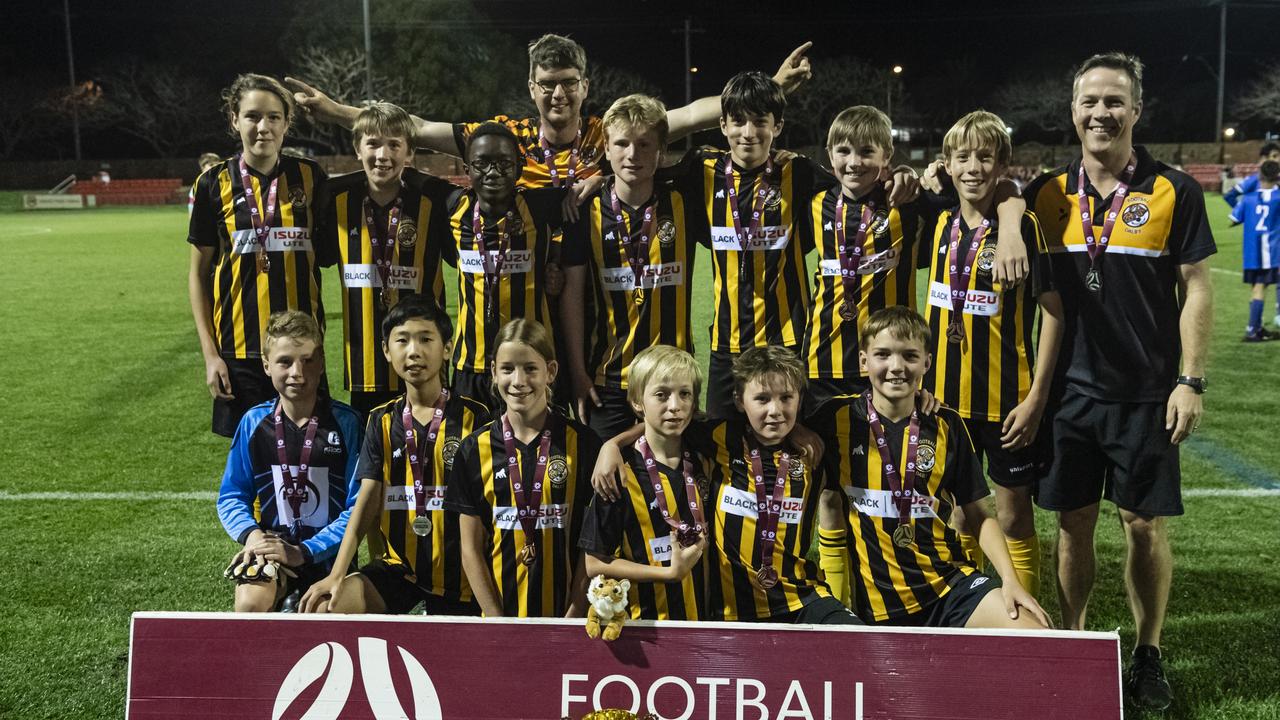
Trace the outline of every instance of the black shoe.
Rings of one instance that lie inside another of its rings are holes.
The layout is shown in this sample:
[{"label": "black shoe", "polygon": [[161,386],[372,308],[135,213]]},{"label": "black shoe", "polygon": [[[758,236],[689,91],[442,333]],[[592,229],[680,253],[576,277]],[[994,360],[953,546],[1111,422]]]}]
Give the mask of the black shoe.
[{"label": "black shoe", "polygon": [[1242,337],[1242,342],[1249,343],[1258,343],[1271,341],[1276,339],[1280,336],[1263,328],[1259,328],[1248,332]]},{"label": "black shoe", "polygon": [[1141,708],[1153,710],[1165,710],[1172,702],[1172,693],[1163,668],[1160,649],[1154,646],[1146,645],[1136,647],[1133,653],[1132,662],[1126,673],[1125,686],[1129,700]]},{"label": "black shoe", "polygon": [[295,590],[283,599],[279,612],[284,613],[297,613],[301,597],[301,590]]}]

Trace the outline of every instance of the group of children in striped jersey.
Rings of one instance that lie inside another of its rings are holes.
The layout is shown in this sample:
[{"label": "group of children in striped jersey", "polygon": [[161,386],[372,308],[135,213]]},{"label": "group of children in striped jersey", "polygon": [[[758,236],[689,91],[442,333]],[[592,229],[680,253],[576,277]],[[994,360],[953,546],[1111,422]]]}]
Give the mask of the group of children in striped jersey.
[{"label": "group of children in striped jersey", "polygon": [[[658,163],[676,120],[685,133],[705,123],[703,101],[668,113],[656,99],[633,95],[617,100],[602,119],[576,117],[586,83],[577,43],[550,35],[532,46],[530,91],[549,128],[568,98],[578,133],[557,145],[531,120],[457,126],[452,137],[467,163],[471,189],[454,188],[409,168],[414,150],[442,130],[381,102],[347,116],[364,172],[327,182],[317,165],[279,152],[296,98],[269,77],[241,76],[225,96],[243,152],[203,173],[193,190],[191,300],[215,405],[215,430],[235,432],[218,505],[225,528],[243,546],[231,563],[238,610],[270,610],[287,601],[308,612],[406,612],[423,602],[428,613],[539,616],[582,615],[588,571],[631,580],[633,618],[1039,627],[1049,624],[1034,598],[1039,559],[1027,490],[1045,459],[1037,436],[1060,331],[1055,293],[1037,270],[1038,225],[1000,178],[1009,161],[1009,137],[999,117],[979,111],[960,119],[943,144],[952,192],[920,196],[913,172],[893,168],[889,119],[873,107],[850,107],[834,121],[827,144],[834,175],[771,147],[787,102],[779,76],[808,73],[801,48],[774,78],[748,72],[731,79],[717,105],[729,152],[699,151],[671,169]],[[345,374],[356,410],[328,397],[321,353],[320,266],[343,268]],[[694,242],[711,248],[716,299],[709,395],[713,419],[697,416],[703,377],[691,354]],[[915,268],[931,267],[928,322],[914,311]],[[457,325],[444,306],[442,261],[458,268]],[[998,487],[999,524],[985,512],[981,453]],[[320,116],[328,99],[304,85],[297,97]],[[810,297],[804,255],[820,252]],[[352,573],[361,540],[367,540],[370,562]],[[603,148],[584,144],[583,128],[598,127]],[[519,128],[538,127],[537,159]],[[1033,356],[1036,306],[1041,309],[1039,352]],[[518,187],[530,175],[558,188]],[[978,544],[1000,580],[981,572],[981,557]]]}]

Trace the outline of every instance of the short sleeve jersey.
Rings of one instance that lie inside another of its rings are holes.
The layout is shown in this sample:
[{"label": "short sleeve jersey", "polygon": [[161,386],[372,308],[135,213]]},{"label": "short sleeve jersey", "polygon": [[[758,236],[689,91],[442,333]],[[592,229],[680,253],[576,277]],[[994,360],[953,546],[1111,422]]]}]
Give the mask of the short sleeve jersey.
[{"label": "short sleeve jersey", "polygon": [[546,266],[560,261],[562,234],[552,230],[560,226],[562,189],[518,190],[509,212],[502,216],[488,217],[481,213],[481,239],[476,238],[473,210],[477,199],[472,191],[457,191],[449,202],[449,241],[444,259],[457,267],[458,297],[458,320],[454,338],[453,363],[455,368],[478,373],[487,373],[489,356],[494,352],[493,340],[501,326],[512,319],[525,318],[539,322],[554,334],[556,317],[546,289]]},{"label": "short sleeve jersey", "polygon": [[[539,118],[514,118],[500,114],[490,121],[504,125],[516,135],[525,163],[517,185],[522,188],[559,187],[600,173],[600,161],[604,158],[605,134],[601,118],[594,116],[581,117],[580,136],[572,143],[543,149],[541,139]],[[466,143],[480,122],[454,124],[454,134],[459,157],[465,157]]]},{"label": "short sleeve jersey", "polygon": [[[1136,170],[1104,255],[1099,260],[1100,292],[1088,290],[1084,281],[1090,267],[1077,200],[1077,180],[1081,159],[1036,178],[1023,193],[1027,203],[1042,225],[1055,286],[1062,296],[1065,313],[1065,331],[1057,367],[1069,387],[1087,396],[1114,402],[1164,402],[1175,383],[1181,351],[1179,327],[1178,265],[1198,263],[1216,252],[1200,186],[1189,176],[1155,159],[1138,145]],[[1095,241],[1100,235],[1113,196],[1102,198],[1086,177],[1086,193]]]},{"label": "short sleeve jersey", "polygon": [[[706,236],[705,216],[696,202],[691,207],[683,194],[664,184],[657,184],[653,198],[639,208],[630,208],[619,201],[622,223],[612,204],[612,183],[611,179],[581,207],[579,220],[566,228],[564,239],[564,262],[566,266],[587,265],[595,318],[589,367],[594,365],[596,385],[626,390],[631,361],[640,350],[661,343],[694,352],[691,312],[694,267],[698,239]],[[650,216],[650,224],[646,230],[645,216]]]},{"label": "short sleeve jersey", "polygon": [[[290,486],[290,473],[279,462],[274,422],[275,400],[253,407],[242,417],[232,441],[217,503],[218,513],[225,530],[235,541],[243,543],[252,530],[259,529],[289,537],[295,521],[300,525],[296,537],[312,560],[329,567],[342,539],[358,489],[355,471],[362,435],[358,415],[342,402],[320,400],[317,404],[317,428],[307,470],[300,479],[304,487],[297,508],[285,495]],[[294,472],[299,472],[307,425],[297,426],[282,412],[286,460]]]},{"label": "short sleeve jersey", "polygon": [[1261,270],[1280,267],[1280,188],[1272,187],[1253,191],[1242,195],[1232,209],[1231,220],[1243,225],[1242,264],[1244,270]]},{"label": "short sleeve jersey", "polygon": [[[562,617],[570,605],[569,591],[579,554],[578,543],[583,514],[592,494],[590,477],[601,442],[590,428],[551,411],[552,435],[540,506],[533,537],[527,536],[517,515],[517,505],[511,485],[501,419],[495,420],[463,440],[450,469],[444,509],[478,517],[484,527],[489,562],[505,617]],[[526,488],[533,486],[540,436],[527,443],[517,442],[518,466]],[[522,547],[531,542],[537,547],[536,561],[526,566],[517,558]]]},{"label": "short sleeve jersey", "polygon": [[[867,419],[865,395],[843,396],[825,404],[811,423],[824,431],[828,487],[842,494],[848,510],[849,542],[852,561],[850,572],[853,610],[864,619],[879,621],[903,618],[926,610],[948,593],[962,579],[979,571],[966,560],[957,532],[948,525],[953,509],[985,497],[989,493],[964,423],[954,411],[944,408],[932,416],[921,414],[912,510],[914,542],[907,548],[896,547],[891,536],[900,523],[890,487],[884,477],[883,464]],[[882,416],[888,448],[897,465],[901,467],[910,419],[893,422]]]},{"label": "short sleeve jersey", "polygon": [[215,343],[222,357],[239,359],[260,358],[265,328],[272,313],[287,310],[299,310],[315,317],[323,331],[324,319],[320,277],[314,243],[318,222],[327,204],[324,172],[315,161],[282,154],[275,169],[267,176],[249,168],[250,183],[260,219],[267,219],[271,182],[276,182],[275,214],[265,240],[266,273],[259,268],[258,255],[261,244],[254,229],[240,171],[238,154],[203,172],[194,184],[187,242],[193,246],[214,248],[211,282],[212,294],[212,326]]},{"label": "short sleeve jersey", "polygon": [[377,532],[370,533],[368,541],[372,558],[387,565],[403,566],[416,577],[417,584],[427,592],[460,602],[469,602],[472,594],[462,567],[458,515],[444,511],[447,473],[454,461],[462,439],[488,421],[488,411],[483,405],[469,398],[453,395],[447,402],[435,443],[429,442],[427,429],[417,419],[412,420],[415,441],[425,460],[424,484],[426,517],[431,522],[427,535],[419,536],[412,528],[417,516],[413,473],[408,461],[403,420],[404,396],[371,411],[356,473],[358,481],[373,479],[380,483],[382,508]]},{"label": "short sleeve jersey", "polygon": [[[448,243],[447,197],[456,187],[439,179],[406,168],[401,192],[394,204],[382,207],[369,203],[374,228],[370,228],[366,213],[367,177],[363,170],[330,180],[330,203],[317,251],[321,265],[339,265],[343,290],[344,346],[344,377],[347,390],[366,392],[401,390],[401,380],[392,370],[381,349],[381,324],[389,308],[406,294],[427,294],[444,308],[444,280],[441,248]],[[384,280],[372,242],[373,236],[390,240],[389,246],[380,240],[379,255],[389,263]],[[394,211],[397,219],[394,237],[389,237],[389,222]]]},{"label": "short sleeve jersey", "polygon": [[1025,245],[1031,271],[1028,281],[1008,290],[992,281],[999,222],[992,218],[977,252],[965,290],[967,294],[960,314],[965,333],[960,343],[951,342],[947,334],[954,317],[950,293],[951,265],[956,263],[959,276],[977,228],[971,228],[961,218],[958,227],[958,247],[953,257],[949,239],[959,211],[958,206],[938,217],[928,257],[930,262],[927,317],[933,339],[933,361],[924,381],[924,387],[966,419],[1000,422],[1028,395],[1033,378],[1036,347],[1034,335],[1038,294],[1052,289],[1052,277],[1043,245],[1043,236],[1033,212],[1023,213],[1020,231]]},{"label": "short sleeve jersey", "polygon": [[[675,532],[664,518],[656,500],[657,495],[641,454],[633,448],[625,448],[623,455],[626,462],[620,498],[611,502],[595,494],[587,508],[579,546],[585,552],[607,556],[616,556],[636,563],[661,567],[669,567],[675,541]],[[697,620],[706,618],[705,556],[682,581],[666,583],[632,582],[629,607],[632,619],[672,620]],[[683,470],[655,463],[667,508],[680,520],[691,525],[696,521],[688,502]],[[690,457],[699,505],[704,508],[707,479],[700,459],[691,451]]]}]

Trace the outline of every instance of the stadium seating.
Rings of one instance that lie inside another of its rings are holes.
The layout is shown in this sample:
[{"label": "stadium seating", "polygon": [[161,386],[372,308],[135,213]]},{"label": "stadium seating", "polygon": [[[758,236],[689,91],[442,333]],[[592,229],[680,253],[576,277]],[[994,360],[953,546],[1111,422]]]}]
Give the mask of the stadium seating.
[{"label": "stadium seating", "polygon": [[152,205],[175,204],[185,202],[186,198],[181,180],[177,178],[165,178],[163,179],[119,179],[104,183],[96,180],[77,182],[69,189],[70,193],[96,196],[98,205]]},{"label": "stadium seating", "polygon": [[1192,176],[1206,191],[1217,192],[1221,190],[1222,184],[1222,173],[1224,166],[1220,164],[1189,164],[1183,167],[1185,172]]}]

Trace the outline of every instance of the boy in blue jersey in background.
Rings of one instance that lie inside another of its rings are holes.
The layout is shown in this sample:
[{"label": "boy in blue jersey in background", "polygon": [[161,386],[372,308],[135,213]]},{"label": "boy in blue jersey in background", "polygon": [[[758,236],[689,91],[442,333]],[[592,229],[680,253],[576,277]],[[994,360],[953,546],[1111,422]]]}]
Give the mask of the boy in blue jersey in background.
[{"label": "boy in blue jersey in background", "polygon": [[[1244,178],[1238,183],[1223,194],[1223,200],[1234,209],[1242,196],[1258,189],[1261,172],[1259,167],[1259,172]],[[1280,162],[1280,143],[1268,142],[1261,145],[1259,163],[1264,163],[1268,161],[1275,161]]]},{"label": "boy in blue jersey in background", "polygon": [[[1262,319],[1266,286],[1277,284],[1280,279],[1280,187],[1280,162],[1269,160],[1261,164],[1257,179],[1257,189],[1240,196],[1231,213],[1232,224],[1243,224],[1243,282],[1252,285],[1249,317],[1243,342],[1263,342],[1280,338],[1280,334],[1266,329]],[[1280,293],[1278,291],[1275,323],[1280,326]]]},{"label": "boy in blue jersey in background", "polygon": [[235,554],[225,575],[237,581],[234,609],[239,612],[266,612],[278,608],[287,597],[293,599],[329,573],[357,493],[354,471],[362,441],[358,416],[350,406],[318,395],[324,366],[321,332],[312,316],[295,310],[273,314],[267,324],[263,352],[263,364],[279,397],[251,408],[241,419],[231,445],[217,503],[218,514],[226,532],[244,548]]}]

